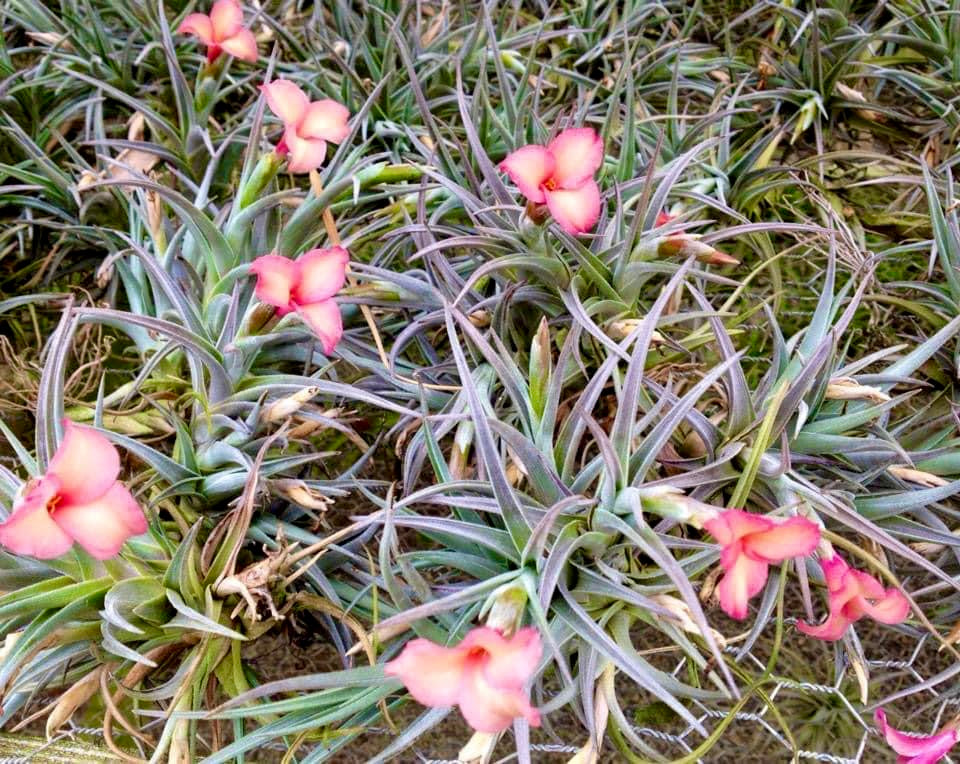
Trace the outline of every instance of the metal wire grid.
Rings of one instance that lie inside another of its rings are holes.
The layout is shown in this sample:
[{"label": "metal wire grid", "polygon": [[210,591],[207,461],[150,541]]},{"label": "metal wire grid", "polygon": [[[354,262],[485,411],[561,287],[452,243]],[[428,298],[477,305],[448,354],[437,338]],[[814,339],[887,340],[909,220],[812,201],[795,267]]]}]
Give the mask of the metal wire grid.
[{"label": "metal wire grid", "polygon": [[[855,754],[851,757],[838,756],[828,751],[801,750],[796,752],[797,759],[832,764],[867,764],[864,756],[869,736],[878,734],[874,727],[865,720],[840,689],[841,676],[836,685],[828,685],[779,679],[770,693],[771,701],[785,689],[826,696],[833,696],[863,730]],[[639,736],[667,745],[673,749],[665,756],[690,754],[699,740],[694,725],[689,725],[677,733],[649,727],[635,727],[634,732]],[[12,757],[0,757],[0,764],[28,764],[42,760],[42,755],[57,744],[80,736],[97,738],[103,734],[101,728],[77,727],[71,723],[70,728],[41,746],[22,756]],[[783,748],[785,762],[794,754],[790,743],[768,719],[768,709],[765,705],[759,712],[740,711],[733,716],[737,723],[757,725]],[[870,668],[906,671],[919,683],[925,679],[915,666],[927,638],[922,638],[907,661],[871,660],[867,662]],[[568,758],[579,750],[578,746],[561,744],[541,743],[531,745],[531,751],[551,759]],[[727,712],[709,708],[697,700],[692,700],[699,724],[709,730],[711,721],[726,718]],[[424,764],[459,764],[457,760],[432,758],[420,753],[417,758]],[[938,710],[935,727],[939,725],[947,707],[960,705],[960,699],[946,699]],[[751,653],[744,657],[762,670],[765,665]],[[685,659],[680,660],[672,673],[677,676],[685,667]],[[265,747],[281,751],[286,750],[282,743]],[[937,695],[931,688],[930,694]]]}]

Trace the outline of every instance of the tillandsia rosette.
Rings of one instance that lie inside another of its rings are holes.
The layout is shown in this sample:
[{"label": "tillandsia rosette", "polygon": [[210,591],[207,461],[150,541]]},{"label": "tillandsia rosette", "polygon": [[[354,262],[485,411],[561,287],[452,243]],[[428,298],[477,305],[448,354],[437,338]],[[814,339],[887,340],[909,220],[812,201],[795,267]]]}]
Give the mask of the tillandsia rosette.
[{"label": "tillandsia rosette", "polygon": [[717,4],[288,3],[136,6],[104,0],[78,7],[17,0],[5,9],[0,64],[0,434],[0,754],[73,743],[120,761],[223,764],[276,755],[285,762],[447,760],[692,761],[732,758],[747,738],[763,759],[938,762],[957,745],[958,585],[960,219],[949,149],[956,130],[954,8],[943,3],[803,8],[787,2],[720,9]]}]

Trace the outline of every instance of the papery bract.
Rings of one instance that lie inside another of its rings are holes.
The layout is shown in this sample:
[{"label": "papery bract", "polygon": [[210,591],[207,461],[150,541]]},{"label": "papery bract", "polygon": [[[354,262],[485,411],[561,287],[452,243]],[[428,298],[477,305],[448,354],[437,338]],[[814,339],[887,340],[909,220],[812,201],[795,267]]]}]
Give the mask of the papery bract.
[{"label": "papery bract", "polygon": [[820,563],[828,589],[829,613],[827,620],[823,624],[813,625],[798,621],[797,627],[800,631],[816,638],[832,641],[840,639],[851,624],[866,615],[881,623],[892,624],[900,623],[906,619],[910,610],[909,602],[901,591],[892,587],[887,589],[875,578],[864,572],[853,569],[838,554],[831,557],[821,558]]},{"label": "papery bract", "polygon": [[106,437],[92,428],[64,420],[64,436],[45,474],[27,485],[21,497],[15,502],[10,517],[0,525],[0,544],[16,553],[43,559],[51,559],[66,553],[75,542],[96,558],[105,559],[116,555],[127,538],[144,533],[147,529],[146,518],[130,491],[117,480],[120,472],[120,458],[116,448]]},{"label": "papery bract", "polygon": [[316,249],[306,252],[295,261],[273,254],[259,257],[251,264],[250,271],[257,275],[256,294],[261,301],[275,307],[278,315],[282,316],[295,311],[321,340],[325,354],[331,354],[342,335],[342,321],[339,308],[332,298],[344,285],[350,255],[341,246],[327,249]]},{"label": "papery bract", "polygon": [[349,133],[349,112],[345,106],[331,99],[311,102],[305,92],[292,81],[278,79],[262,86],[269,108],[284,124],[284,135],[276,149],[278,153],[288,156],[287,170],[294,173],[308,172],[321,166],[326,156],[326,142],[340,143]]},{"label": "papery bract", "polygon": [[497,630],[489,627],[478,627],[471,630],[456,647],[445,647],[421,638],[409,641],[398,657],[385,665],[386,674],[399,678],[417,701],[425,705],[438,707],[458,705],[466,721],[478,732],[494,733],[507,729],[515,717],[524,717],[533,727],[540,724],[540,713],[531,706],[525,686],[538,665],[542,652],[539,633],[534,628],[524,628],[508,639]]},{"label": "papery bract", "polygon": [[569,234],[580,234],[592,229],[599,218],[601,206],[600,192],[593,176],[602,164],[604,152],[602,140],[593,128],[575,128],[562,131],[545,147],[537,145],[524,146],[509,154],[500,165],[528,200],[536,204],[546,204],[558,224]]},{"label": "papery bract", "polygon": [[875,713],[875,720],[886,741],[898,755],[898,764],[934,764],[946,755],[949,751],[960,739],[960,734],[957,729],[952,726],[948,726],[933,736],[918,736],[908,735],[889,726],[887,722],[885,712],[881,709],[877,709]]},{"label": "papery bract", "polygon": [[767,579],[769,564],[812,553],[819,541],[820,533],[818,526],[806,518],[796,517],[785,519],[765,517],[736,509],[719,511],[716,516],[703,522],[703,526],[710,532],[722,547],[720,562],[725,574],[717,587],[722,609],[734,619],[745,619],[748,609],[748,600],[762,589]]},{"label": "papery bract", "polygon": [[242,10],[237,0],[216,0],[209,15],[201,13],[194,13],[187,16],[178,28],[178,33],[195,35],[207,48],[207,62],[212,63],[224,52],[248,62],[256,62],[258,57],[257,45],[253,34],[250,30],[243,27]]}]

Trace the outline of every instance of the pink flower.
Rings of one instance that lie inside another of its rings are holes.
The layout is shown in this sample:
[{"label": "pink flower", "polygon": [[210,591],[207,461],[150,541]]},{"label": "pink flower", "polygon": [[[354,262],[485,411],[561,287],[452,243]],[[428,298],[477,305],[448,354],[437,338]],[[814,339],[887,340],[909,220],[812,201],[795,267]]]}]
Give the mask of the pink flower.
[{"label": "pink flower", "polygon": [[531,706],[525,686],[538,665],[542,651],[539,633],[533,628],[520,629],[512,638],[507,639],[497,630],[487,627],[476,627],[455,648],[443,647],[420,637],[408,642],[398,657],[385,665],[386,675],[398,677],[417,701],[427,706],[440,707],[458,705],[465,719],[478,732],[494,733],[505,730],[516,717],[524,717],[533,727],[540,724],[540,713]]},{"label": "pink flower", "polygon": [[948,724],[937,734],[930,736],[915,736],[906,734],[888,726],[885,713],[882,709],[877,709],[875,713],[875,720],[886,741],[898,755],[898,764],[936,764],[960,739],[960,734],[953,724]]},{"label": "pink flower", "polygon": [[801,622],[796,625],[800,631],[816,638],[832,641],[840,639],[851,624],[866,615],[881,623],[894,624],[903,622],[909,614],[910,605],[903,593],[892,587],[885,590],[882,584],[875,578],[864,572],[853,569],[838,555],[834,554],[831,558],[821,558],[820,563],[828,589],[829,605],[829,616],[823,624],[816,626]]},{"label": "pink flower", "polygon": [[325,354],[330,355],[342,336],[342,321],[339,308],[332,298],[344,286],[349,253],[340,246],[327,249],[316,249],[306,252],[295,261],[273,254],[262,256],[253,261],[250,270],[257,275],[256,294],[261,301],[275,307],[279,316],[295,311],[321,340]]},{"label": "pink flower", "polygon": [[242,10],[237,0],[216,0],[209,15],[201,13],[194,13],[187,16],[178,28],[178,33],[195,35],[207,48],[207,62],[212,63],[224,51],[233,56],[249,62],[256,62],[258,57],[257,45],[253,34],[250,30],[243,27]]},{"label": "pink flower", "polygon": [[659,227],[667,224],[674,220],[676,216],[670,214],[665,211],[659,212],[655,222],[655,227]]},{"label": "pink flower", "polygon": [[721,606],[731,618],[744,619],[748,611],[748,600],[762,589],[767,579],[769,564],[812,553],[819,541],[820,533],[816,524],[802,517],[779,519],[752,514],[738,509],[720,511],[702,524],[722,546],[720,562],[725,574],[717,587]]},{"label": "pink flower", "polygon": [[276,148],[277,153],[288,156],[288,171],[295,173],[308,172],[321,166],[326,156],[326,140],[337,144],[349,134],[348,120],[350,112],[342,105],[330,99],[311,102],[303,90],[291,81],[279,79],[262,86],[269,108],[283,122],[285,129],[283,137]]},{"label": "pink flower", "polygon": [[22,496],[16,500],[10,517],[0,525],[0,544],[18,554],[44,559],[56,558],[68,551],[75,541],[96,559],[106,559],[116,555],[127,538],[147,532],[147,522],[141,509],[128,489],[117,480],[120,472],[120,457],[118,451],[106,437],[92,428],[64,420],[64,436],[44,476],[28,483]]},{"label": "pink flower", "polygon": [[500,165],[528,200],[535,204],[546,204],[554,218],[565,231],[575,235],[591,230],[599,218],[601,206],[600,191],[593,177],[603,162],[604,148],[599,136],[593,128],[576,128],[562,131],[545,147],[537,145],[526,145],[509,154]]}]

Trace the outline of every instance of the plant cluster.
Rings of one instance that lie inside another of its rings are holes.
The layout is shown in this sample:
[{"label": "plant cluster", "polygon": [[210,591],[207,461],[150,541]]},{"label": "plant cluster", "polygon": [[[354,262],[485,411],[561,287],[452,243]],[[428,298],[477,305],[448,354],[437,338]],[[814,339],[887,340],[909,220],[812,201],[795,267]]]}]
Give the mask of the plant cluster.
[{"label": "plant cluster", "polygon": [[[43,719],[48,737],[82,718],[121,761],[237,763],[279,744],[286,762],[394,760],[460,714],[472,732],[457,743],[460,761],[488,761],[498,752],[536,761],[540,742],[570,745],[569,762],[699,760],[712,754],[745,713],[766,712],[798,756],[804,747],[772,688],[786,682],[851,683],[849,707],[872,755],[935,763],[960,740],[960,718],[943,712],[958,693],[960,427],[956,383],[960,360],[960,222],[953,181],[960,51],[955,7],[943,1],[763,3],[735,10],[712,3],[302,3],[217,0],[209,9],[151,3],[8,0],[0,56],[0,311],[6,321],[0,361],[11,392],[0,405],[9,466],[0,466],[0,724],[16,732]],[[898,646],[928,644],[949,662],[933,676],[884,694],[870,664],[885,649],[880,634]],[[268,680],[251,647],[296,639],[328,646],[336,658],[320,670]],[[644,732],[683,727],[697,734],[697,746],[680,755]],[[840,719],[828,754],[845,755],[850,736]]]}]

